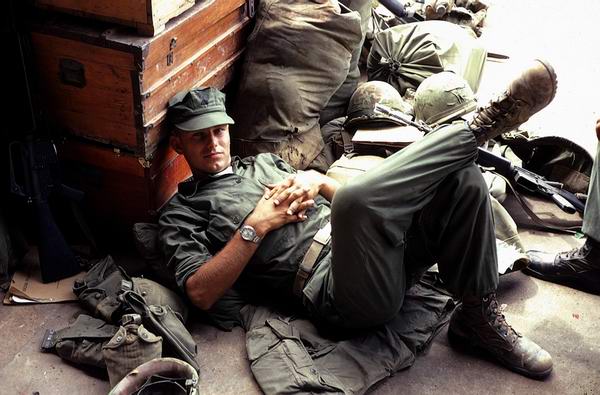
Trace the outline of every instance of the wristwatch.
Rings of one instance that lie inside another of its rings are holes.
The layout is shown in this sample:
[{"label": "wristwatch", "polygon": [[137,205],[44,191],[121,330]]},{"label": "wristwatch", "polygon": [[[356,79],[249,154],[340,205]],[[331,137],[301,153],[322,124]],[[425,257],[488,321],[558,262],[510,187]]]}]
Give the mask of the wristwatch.
[{"label": "wristwatch", "polygon": [[257,244],[259,244],[262,238],[261,237],[257,235],[256,231],[252,226],[248,225],[243,225],[239,230],[240,233],[243,240],[251,242]]}]

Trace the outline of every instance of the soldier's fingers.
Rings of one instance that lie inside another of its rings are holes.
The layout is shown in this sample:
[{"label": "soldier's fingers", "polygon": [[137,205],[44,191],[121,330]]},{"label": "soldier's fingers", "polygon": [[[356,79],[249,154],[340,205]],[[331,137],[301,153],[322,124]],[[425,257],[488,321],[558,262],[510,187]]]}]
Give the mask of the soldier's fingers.
[{"label": "soldier's fingers", "polygon": [[296,214],[299,220],[303,221],[307,219],[306,210],[301,210],[303,211],[300,211]]},{"label": "soldier's fingers", "polygon": [[276,205],[289,200],[292,194],[297,188],[296,186],[291,186],[287,188],[278,193],[274,198],[274,201]]},{"label": "soldier's fingers", "polygon": [[294,214],[301,203],[303,201],[300,199],[296,199],[290,203],[286,212],[288,215],[292,215]]},{"label": "soldier's fingers", "polygon": [[[269,198],[273,197],[277,198],[280,193],[284,190],[288,188],[292,185],[293,185],[294,180],[291,176],[279,183],[275,184],[269,184],[271,191]],[[276,199],[278,200],[274,201],[275,205],[277,205],[282,201],[284,200],[280,199]]]},{"label": "soldier's fingers", "polygon": [[270,188],[269,193],[267,199],[269,199],[274,196],[276,196],[278,192],[282,189],[282,186],[279,184],[269,184],[268,187]]},{"label": "soldier's fingers", "polygon": [[305,213],[307,209],[313,207],[314,205],[314,200],[310,199],[306,200],[299,203],[296,209],[297,215],[299,218],[303,220],[307,218]]},{"label": "soldier's fingers", "polygon": [[289,197],[288,200],[295,200],[299,198],[306,199],[308,196],[309,189],[305,187],[299,187],[292,192]]}]

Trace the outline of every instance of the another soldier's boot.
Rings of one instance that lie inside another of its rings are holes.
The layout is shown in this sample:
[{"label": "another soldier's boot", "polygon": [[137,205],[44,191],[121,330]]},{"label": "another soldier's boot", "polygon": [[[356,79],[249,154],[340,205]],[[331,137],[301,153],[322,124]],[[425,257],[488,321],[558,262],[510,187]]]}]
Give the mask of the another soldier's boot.
[{"label": "another soldier's boot", "polygon": [[519,334],[506,322],[505,317],[501,314],[495,294],[493,293],[481,298],[464,298],[461,306],[456,310],[451,319],[448,332],[451,341],[455,344],[460,342],[482,350],[497,361],[512,370],[532,378],[541,379],[549,375],[552,370],[553,365],[551,356],[537,344]]},{"label": "another soldier's boot", "polygon": [[475,135],[478,143],[482,145],[486,141],[516,128],[526,121],[533,115],[549,104],[555,96],[557,85],[557,79],[554,69],[548,62],[536,59],[529,67],[522,72],[520,76],[513,80],[505,92],[482,108],[478,109],[473,119],[469,122],[469,126]]},{"label": "another soldier's boot", "polygon": [[529,274],[543,280],[562,284],[596,294],[600,294],[600,242],[594,240],[589,236],[585,244],[578,248],[565,252],[553,255],[537,251],[528,251],[531,262],[525,271]]}]

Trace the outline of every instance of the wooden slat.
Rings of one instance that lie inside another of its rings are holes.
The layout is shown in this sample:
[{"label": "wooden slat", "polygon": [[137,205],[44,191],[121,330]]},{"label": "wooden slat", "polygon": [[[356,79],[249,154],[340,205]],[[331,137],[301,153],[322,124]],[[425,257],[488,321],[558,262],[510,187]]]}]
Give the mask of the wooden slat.
[{"label": "wooden slat", "polygon": [[[232,57],[215,69],[209,74],[195,84],[196,87],[214,87],[220,89],[224,88],[232,79],[236,72],[239,72],[239,67],[243,51],[240,51],[232,56]],[[158,116],[144,126],[144,151],[147,158],[152,157],[158,145],[167,137],[170,132],[168,122],[166,122],[166,110],[156,115]]]},{"label": "wooden slat", "polygon": [[82,62],[89,62],[108,65],[112,67],[131,70],[135,70],[134,59],[133,54],[126,52],[104,47],[92,46],[85,42],[62,38],[47,34],[31,32],[31,42],[34,52],[43,52],[49,54],[56,58],[63,57],[76,59]]},{"label": "wooden slat", "polygon": [[152,161],[147,162],[128,153],[117,153],[109,148],[78,141],[69,140],[58,146],[59,157],[68,174],[80,174],[77,186],[87,193],[86,200],[95,212],[113,216],[119,216],[124,226],[130,228],[134,221],[149,221],[164,204],[176,193],[178,183],[192,175],[184,157],[178,154],[167,144],[161,145]]},{"label": "wooden slat", "polygon": [[95,0],[36,0],[37,6],[97,20],[103,20],[137,28],[138,33],[153,36],[164,30],[167,22],[194,6],[195,0],[105,0],[101,1]]},{"label": "wooden slat", "polygon": [[145,174],[145,170],[136,157],[130,154],[118,152],[111,148],[72,140],[68,140],[57,147],[62,160],[68,160],[91,165],[100,169],[108,171],[115,171],[135,177],[144,178]]},{"label": "wooden slat", "polygon": [[[210,44],[213,39],[248,17],[245,11],[245,0],[208,0],[195,5],[194,9],[176,19],[169,24],[166,31],[150,40],[144,45],[143,76],[141,91],[146,91],[159,79],[185,64],[204,47]],[[171,41],[176,38],[176,46],[172,49],[173,55],[173,61],[172,65],[167,65],[167,55],[171,50]]]},{"label": "wooden slat", "polygon": [[148,21],[146,0],[105,0],[101,1],[95,0],[36,0],[37,5],[45,6],[60,9],[79,15],[107,17],[113,20],[120,20],[129,24],[137,22],[140,23],[147,23]]},{"label": "wooden slat", "polygon": [[137,140],[139,132],[139,128],[131,124],[127,125],[122,123],[114,122],[92,116],[87,112],[82,113],[61,109],[51,109],[52,113],[52,118],[55,119],[60,126],[62,132],[81,137],[106,144],[114,145],[116,147],[126,149],[130,151],[135,151],[137,146]]},{"label": "wooden slat", "polygon": [[[50,116],[55,119],[58,125],[70,133],[107,142],[113,142],[120,146],[136,147],[137,141],[132,75],[133,69],[133,55],[106,48],[99,48],[89,44],[43,34],[32,33],[32,41],[39,86]],[[60,63],[65,59],[74,60],[82,65],[85,78],[85,85],[80,87],[67,84],[60,78]]]},{"label": "wooden slat", "polygon": [[173,74],[167,76],[148,91],[142,93],[142,100],[143,122],[144,124],[166,110],[169,99],[178,92],[193,86],[199,81],[203,79],[224,62],[224,59],[229,59],[235,54],[243,49],[245,45],[245,41],[248,31],[248,20],[247,20],[233,27],[217,38],[202,51],[198,53],[188,64],[178,70]]},{"label": "wooden slat", "polygon": [[162,25],[164,30],[164,25],[171,19],[181,14],[185,11],[193,6],[196,0],[149,0],[150,12],[148,23],[152,25],[156,28]]}]

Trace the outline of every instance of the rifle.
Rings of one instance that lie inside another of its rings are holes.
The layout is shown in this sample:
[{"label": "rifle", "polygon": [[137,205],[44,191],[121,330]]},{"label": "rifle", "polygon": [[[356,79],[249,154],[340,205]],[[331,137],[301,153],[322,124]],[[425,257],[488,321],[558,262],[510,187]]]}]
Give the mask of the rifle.
[{"label": "rifle", "polygon": [[[585,204],[578,199],[576,195],[562,188],[563,184],[551,181],[542,176],[518,166],[512,164],[509,160],[482,148],[478,148],[478,154],[477,163],[484,167],[493,168],[495,172],[529,192],[536,193],[552,200],[559,207],[564,211],[571,214],[577,212],[583,213]],[[415,122],[408,116],[385,105],[375,104],[375,111],[390,117],[407,126],[412,126],[426,134],[432,132],[432,128],[421,122]]]},{"label": "rifle", "polygon": [[[46,140],[34,140],[30,134],[25,143],[17,141],[9,143],[10,175],[10,185],[12,193],[26,200],[26,202],[33,205],[38,224],[39,244],[39,256],[42,282],[46,283],[56,281],[79,273],[81,269],[71,249],[65,240],[54,219],[48,203],[48,196],[54,191],[73,200],[80,201],[84,193],[57,182],[56,171],[58,160],[54,144]],[[17,181],[17,174],[22,175],[22,184]]]}]

